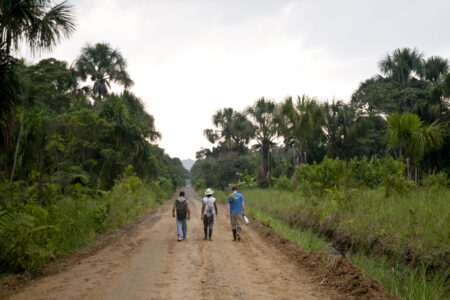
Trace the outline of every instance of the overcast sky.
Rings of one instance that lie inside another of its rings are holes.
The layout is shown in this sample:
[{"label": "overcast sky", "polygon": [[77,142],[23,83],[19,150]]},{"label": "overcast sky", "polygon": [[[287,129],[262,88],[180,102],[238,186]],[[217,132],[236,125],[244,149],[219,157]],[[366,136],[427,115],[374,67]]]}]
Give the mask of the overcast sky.
[{"label": "overcast sky", "polygon": [[86,43],[109,42],[113,48],[118,48],[127,60],[129,73],[135,84],[132,90],[144,103],[147,111],[155,117],[157,130],[163,134],[159,144],[170,155],[181,159],[194,158],[199,148],[211,146],[201,133],[206,128],[212,128],[211,116],[220,108],[229,107],[240,110],[252,104],[257,98],[264,96],[279,101],[288,95],[293,96],[307,94],[323,100],[340,99],[347,101],[360,82],[376,74],[378,61],[388,52],[400,47],[418,47],[426,56],[437,55],[450,59],[450,39],[448,31],[450,27],[450,1],[375,0],[333,1],[268,1],[258,0],[252,1],[128,0],[68,0],[76,8],[77,30],[70,39],[61,43],[52,53],[42,55],[38,58],[53,57],[72,63]]}]

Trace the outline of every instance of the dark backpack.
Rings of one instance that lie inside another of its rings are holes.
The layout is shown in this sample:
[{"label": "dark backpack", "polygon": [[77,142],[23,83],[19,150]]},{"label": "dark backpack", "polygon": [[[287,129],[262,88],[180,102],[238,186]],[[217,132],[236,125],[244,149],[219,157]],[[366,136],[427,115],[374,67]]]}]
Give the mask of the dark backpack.
[{"label": "dark backpack", "polygon": [[184,220],[187,216],[187,200],[180,201],[178,198],[175,202],[176,206],[176,212],[178,221],[179,220]]}]

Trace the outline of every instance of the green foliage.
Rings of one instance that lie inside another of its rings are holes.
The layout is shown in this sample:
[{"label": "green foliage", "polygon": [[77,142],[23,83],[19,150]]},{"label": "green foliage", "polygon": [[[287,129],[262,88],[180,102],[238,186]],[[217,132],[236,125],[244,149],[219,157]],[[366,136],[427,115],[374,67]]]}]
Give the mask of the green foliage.
[{"label": "green foliage", "polygon": [[388,129],[387,134],[388,142],[391,147],[399,147],[400,155],[402,155],[402,149],[406,156],[411,158],[416,162],[420,161],[426,153],[433,149],[438,149],[442,144],[444,133],[439,123],[435,122],[427,126],[424,126],[417,115],[409,113],[400,114],[396,113],[395,114],[388,116]]},{"label": "green foliage", "polygon": [[423,187],[429,190],[434,191],[444,188],[448,188],[450,184],[450,181],[447,174],[446,173],[441,171],[435,174],[430,174],[423,178],[421,183]]},{"label": "green foliage", "polygon": [[288,97],[278,106],[275,114],[276,122],[278,126],[277,130],[283,135],[286,144],[298,149],[296,160],[302,163],[306,163],[306,158],[304,155],[307,145],[311,148],[315,148],[315,146],[323,140],[323,132],[322,128],[325,124],[325,107],[318,103],[317,99],[303,95],[302,97],[297,97],[297,101],[293,102],[292,97]]},{"label": "green foliage", "polygon": [[210,157],[197,160],[190,171],[191,180],[194,187],[198,188],[215,187],[213,188],[225,189],[230,184],[249,185],[249,186],[253,185],[255,180],[257,169],[259,165],[259,155],[255,152],[250,152],[244,155],[239,155],[235,152],[228,152],[223,154],[220,158]]},{"label": "green foliage", "polygon": [[248,169],[245,169],[243,173],[239,173],[238,171],[237,175],[239,176],[238,184],[237,185],[242,188],[255,187],[257,183],[255,177],[252,177],[248,171]]},{"label": "green foliage", "polygon": [[370,162],[365,159],[359,160],[355,158],[348,162],[337,159],[332,159],[325,157],[323,161],[319,164],[315,163],[313,165],[303,164],[297,167],[295,174],[299,189],[306,195],[323,195],[325,191],[336,188],[346,190],[363,186],[370,188],[376,188],[382,185],[386,191],[386,196],[390,196],[393,193],[405,194],[413,187],[413,183],[404,178],[405,164],[395,160],[391,157],[378,159],[374,157]]},{"label": "green foliage", "polygon": [[376,278],[393,294],[410,299],[417,297],[427,299],[439,299],[445,292],[449,266],[446,257],[448,253],[449,219],[448,201],[450,194],[449,188],[440,188],[431,193],[427,189],[417,188],[414,193],[406,195],[394,194],[389,198],[385,198],[385,191],[380,188],[372,189],[362,186],[352,189],[339,189],[334,186],[321,195],[306,196],[301,193],[266,189],[249,189],[244,191],[248,214],[271,227],[276,228],[276,223],[281,222],[288,226],[283,235],[298,229],[313,231],[329,238],[343,248],[352,248],[349,255],[367,274]]},{"label": "green foliage", "polygon": [[236,151],[240,153],[245,153],[250,139],[253,137],[255,128],[254,127],[244,114],[235,111],[231,108],[226,108],[219,110],[212,116],[213,123],[218,129],[208,129],[204,130],[205,137],[213,144],[218,143],[220,148],[229,151]]},{"label": "green foliage", "polygon": [[70,36],[75,31],[75,23],[73,13],[73,7],[65,1],[55,5],[50,0],[36,0],[24,1],[4,0],[0,2],[0,10],[2,13],[0,16],[0,32],[2,33],[0,42],[5,42],[8,55],[13,49],[18,50],[20,42],[25,42],[32,51],[49,50],[53,48],[62,38]]},{"label": "green foliage", "polygon": [[[89,243],[96,234],[124,224],[146,211],[153,205],[169,197],[177,186],[183,186],[187,173],[178,158],[171,158],[155,143],[161,135],[155,129],[154,118],[145,111],[141,100],[128,91],[104,96],[101,102],[94,106],[86,97],[86,89],[79,87],[73,71],[69,69],[67,63],[50,58],[30,66],[14,61],[14,73],[27,85],[23,89],[12,86],[10,95],[15,97],[9,111],[2,112],[0,128],[2,134],[0,160],[0,273],[37,269],[50,260]],[[11,84],[14,78],[7,78]]]},{"label": "green foliage", "polygon": [[363,251],[359,251],[348,256],[356,266],[362,269],[365,275],[375,279],[383,285],[390,293],[402,299],[444,299],[448,296],[446,289],[448,277],[450,275],[448,270],[440,274],[437,274],[431,278],[428,275],[425,267],[409,268],[400,263],[393,263],[387,255],[372,255],[368,254]]},{"label": "green foliage", "polygon": [[76,76],[85,82],[89,76],[94,83],[92,90],[93,94],[101,99],[107,94],[111,82],[122,85],[126,88],[131,86],[134,84],[126,70],[127,64],[125,59],[117,49],[112,49],[108,43],[98,43],[92,46],[88,44],[81,50],[81,54],[77,59],[74,64]]},{"label": "green foliage", "polygon": [[151,207],[170,197],[173,187],[170,181],[162,177],[159,182],[144,183],[134,172],[132,167],[128,166],[125,171],[115,183],[111,190],[104,193],[100,196],[94,196],[90,189],[78,182],[71,184],[69,191],[66,195],[57,194],[50,184],[43,192],[47,194],[43,205],[37,202],[37,187],[27,188],[22,185],[16,185],[13,191],[8,191],[8,184],[4,181],[0,186],[0,199],[3,203],[7,194],[12,194],[13,198],[7,208],[0,209],[0,272],[16,272],[26,270],[38,269],[50,260],[74,250],[79,247],[89,244],[98,233],[124,225],[145,212]]},{"label": "green foliage", "polygon": [[12,147],[12,128],[11,123],[15,115],[20,100],[18,97],[24,88],[23,81],[20,75],[20,70],[18,66],[18,60],[9,55],[5,48],[5,43],[0,42],[0,105],[1,109],[0,116],[0,149]]},{"label": "green foliage", "polygon": [[310,229],[303,230],[300,228],[293,228],[285,221],[272,217],[264,212],[259,210],[252,207],[248,207],[247,212],[249,216],[261,223],[271,228],[275,231],[282,236],[287,238],[292,241],[296,243],[304,249],[308,251],[323,252],[326,246],[326,241],[318,236]]},{"label": "green foliage", "polygon": [[276,112],[276,105],[274,101],[266,99],[263,97],[261,97],[251,106],[247,108],[246,112],[250,117],[255,127],[255,141],[257,144],[257,149],[260,150],[264,175],[264,176],[268,177],[269,167],[269,163],[270,147],[275,144],[274,141],[277,135],[277,128],[275,112]]},{"label": "green foliage", "polygon": [[295,189],[295,188],[291,180],[284,175],[280,177],[276,179],[275,178],[274,188],[278,190],[282,190],[291,191]]}]

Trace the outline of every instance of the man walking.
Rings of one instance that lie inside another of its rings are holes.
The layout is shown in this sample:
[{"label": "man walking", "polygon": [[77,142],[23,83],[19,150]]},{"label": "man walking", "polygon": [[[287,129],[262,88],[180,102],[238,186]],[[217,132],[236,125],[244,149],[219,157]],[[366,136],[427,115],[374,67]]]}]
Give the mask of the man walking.
[{"label": "man walking", "polygon": [[178,240],[180,243],[181,239],[186,240],[187,236],[187,222],[190,218],[190,207],[189,203],[185,197],[185,192],[180,190],[179,197],[174,203],[172,212],[173,214],[174,219],[175,217],[175,211],[176,211],[177,233]]},{"label": "man walking", "polygon": [[230,217],[232,231],[233,233],[233,241],[241,241],[242,215],[246,216],[245,215],[245,206],[244,199],[242,194],[238,193],[238,189],[235,185],[232,189],[232,193],[227,197],[227,218]]},{"label": "man walking", "polygon": [[[203,220],[204,230],[204,240],[208,239],[212,242],[212,235],[214,223],[214,211],[215,209],[215,214],[218,215],[216,200],[212,195],[214,193],[209,187],[205,192],[206,197],[203,198],[201,212],[201,219]],[[209,239],[208,236],[208,227],[209,229]]]}]

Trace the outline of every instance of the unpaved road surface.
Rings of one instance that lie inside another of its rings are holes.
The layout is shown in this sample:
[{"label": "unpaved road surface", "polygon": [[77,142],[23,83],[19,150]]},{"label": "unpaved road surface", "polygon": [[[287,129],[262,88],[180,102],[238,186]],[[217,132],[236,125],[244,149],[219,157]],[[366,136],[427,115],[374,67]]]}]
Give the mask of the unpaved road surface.
[{"label": "unpaved road surface", "polygon": [[219,213],[214,225],[213,241],[203,241],[203,227],[200,217],[201,204],[199,196],[190,188],[184,188],[191,205],[191,219],[188,223],[188,239],[180,243],[176,239],[176,225],[171,213],[172,201],[167,202],[142,219],[124,234],[92,254],[66,264],[60,263],[60,270],[32,281],[15,294],[10,295],[8,299],[186,299],[348,299],[348,295],[337,289],[317,281],[317,274],[299,266],[292,257],[284,253],[267,234],[263,234],[254,226],[243,226],[242,242],[232,242],[232,236],[224,205],[219,205]]}]

